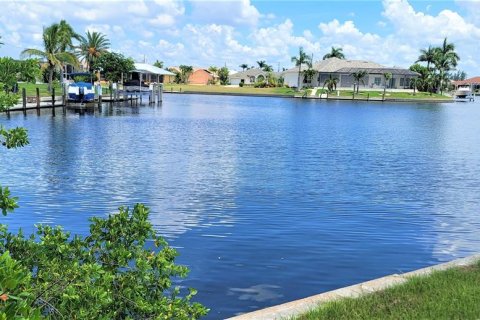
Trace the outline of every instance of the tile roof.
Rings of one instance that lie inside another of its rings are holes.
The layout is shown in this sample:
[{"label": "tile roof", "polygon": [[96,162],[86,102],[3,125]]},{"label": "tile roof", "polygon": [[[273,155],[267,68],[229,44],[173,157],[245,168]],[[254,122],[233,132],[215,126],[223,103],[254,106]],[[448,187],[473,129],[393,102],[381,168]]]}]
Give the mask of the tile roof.
[{"label": "tile roof", "polygon": [[419,74],[408,69],[396,68],[390,68],[383,67],[379,68],[343,68],[336,71],[336,72],[341,73],[346,73],[350,74],[356,72],[365,70],[366,71],[370,74],[377,74],[392,73],[392,75],[416,76],[420,75]]},{"label": "tile roof", "polygon": [[[359,68],[363,69],[378,68],[384,68],[384,66],[373,62],[361,60],[346,60],[333,57],[328,59],[315,62],[312,67],[315,70],[323,73],[336,72],[343,68]],[[287,70],[286,72],[298,72],[298,66]],[[302,65],[301,70],[303,71],[307,69],[307,65]]]},{"label": "tile roof", "polygon": [[476,84],[480,84],[480,77],[475,77],[460,81],[453,81],[453,84],[456,85],[463,85]]},{"label": "tile roof", "polygon": [[[243,78],[252,76],[256,77],[260,75],[266,76],[269,72],[267,72],[260,68],[253,68],[255,69],[250,69],[240,72],[230,75],[230,78]],[[272,72],[274,75],[279,76],[283,73],[273,72]]]}]

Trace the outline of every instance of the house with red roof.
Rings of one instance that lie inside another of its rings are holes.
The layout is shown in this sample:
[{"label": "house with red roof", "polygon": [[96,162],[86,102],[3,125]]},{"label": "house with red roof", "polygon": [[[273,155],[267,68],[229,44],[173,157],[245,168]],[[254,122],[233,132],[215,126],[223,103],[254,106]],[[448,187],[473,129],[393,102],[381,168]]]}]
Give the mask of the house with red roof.
[{"label": "house with red roof", "polygon": [[451,83],[455,86],[455,90],[456,90],[460,87],[470,87],[470,90],[475,93],[480,93],[480,77],[472,77],[474,78],[465,79],[467,80],[454,81]]}]

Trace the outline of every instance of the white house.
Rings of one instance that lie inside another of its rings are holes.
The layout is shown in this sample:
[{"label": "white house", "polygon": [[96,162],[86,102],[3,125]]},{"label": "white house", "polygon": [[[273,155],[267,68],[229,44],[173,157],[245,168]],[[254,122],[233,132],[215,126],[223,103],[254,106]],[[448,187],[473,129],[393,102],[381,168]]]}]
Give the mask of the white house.
[{"label": "white house", "polygon": [[[410,80],[418,76],[418,74],[408,69],[396,68],[397,67],[390,68],[370,61],[354,60],[346,60],[335,58],[329,58],[329,59],[318,61],[312,67],[316,72],[312,78],[308,79],[303,75],[303,71],[308,70],[306,65],[301,65],[300,87],[306,86],[323,87],[327,79],[331,76],[337,79],[337,88],[353,88],[355,80],[351,74],[359,71],[366,71],[367,75],[360,84],[361,87],[370,88],[382,88],[386,85],[387,88],[401,89],[408,89],[410,86]],[[294,67],[283,72],[286,84],[292,87],[297,87],[298,83],[298,67]],[[384,81],[384,73],[391,73],[392,77],[385,85]]]},{"label": "white house", "polygon": [[[243,82],[243,84],[248,85],[256,83],[254,82],[259,82],[264,81],[269,73],[260,68],[254,68],[250,69],[230,75],[229,76],[229,81],[231,85],[238,85]],[[270,72],[277,78],[283,74],[275,72]]]}]

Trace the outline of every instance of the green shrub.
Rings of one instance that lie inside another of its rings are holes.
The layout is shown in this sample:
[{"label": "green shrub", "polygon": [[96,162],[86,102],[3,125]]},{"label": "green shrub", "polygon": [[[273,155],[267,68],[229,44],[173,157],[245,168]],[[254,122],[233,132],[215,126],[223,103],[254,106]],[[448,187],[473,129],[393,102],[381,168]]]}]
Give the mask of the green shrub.
[{"label": "green shrub", "polygon": [[254,83],[254,88],[265,88],[267,86],[266,82],[262,81],[258,81]]},{"label": "green shrub", "polygon": [[45,316],[54,318],[77,319],[155,319],[161,317],[167,319],[197,319],[206,314],[208,310],[200,304],[191,302],[191,298],[197,293],[193,288],[185,297],[179,297],[180,289],[172,287],[172,279],[187,276],[188,268],[174,264],[177,253],[165,240],[157,235],[148,219],[149,209],[138,203],[131,211],[127,208],[120,208],[118,213],[110,215],[106,218],[91,218],[90,235],[85,237],[77,236],[72,237],[60,227],[38,226],[36,234],[25,238],[21,231],[16,235],[7,232],[6,226],[0,226],[0,252],[10,251],[12,257],[31,272],[31,289],[36,298],[34,302]]},{"label": "green shrub", "polygon": [[41,319],[40,309],[33,306],[34,298],[35,298],[30,285],[30,274],[26,268],[21,265],[21,263],[11,258],[9,252],[4,252],[0,257],[0,320],[21,319],[31,319],[29,320]]}]

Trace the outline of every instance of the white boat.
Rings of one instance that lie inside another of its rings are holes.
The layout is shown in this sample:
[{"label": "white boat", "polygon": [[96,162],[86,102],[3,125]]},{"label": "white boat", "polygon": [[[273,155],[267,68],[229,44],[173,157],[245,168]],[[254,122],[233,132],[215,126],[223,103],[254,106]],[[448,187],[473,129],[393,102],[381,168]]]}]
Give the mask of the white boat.
[{"label": "white boat", "polygon": [[470,88],[471,87],[460,87],[455,91],[454,96],[455,100],[458,101],[474,101],[474,97]]},{"label": "white boat", "polygon": [[72,102],[90,102],[94,101],[95,92],[92,84],[91,83],[81,82],[77,82],[70,84],[68,87],[68,100]]}]

